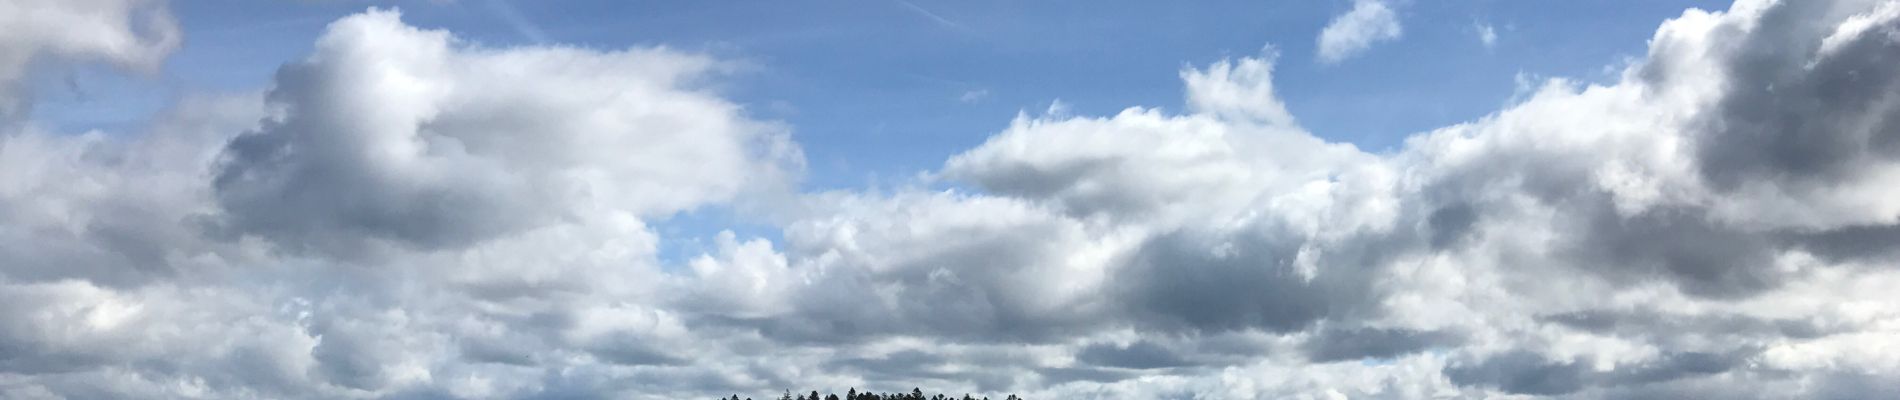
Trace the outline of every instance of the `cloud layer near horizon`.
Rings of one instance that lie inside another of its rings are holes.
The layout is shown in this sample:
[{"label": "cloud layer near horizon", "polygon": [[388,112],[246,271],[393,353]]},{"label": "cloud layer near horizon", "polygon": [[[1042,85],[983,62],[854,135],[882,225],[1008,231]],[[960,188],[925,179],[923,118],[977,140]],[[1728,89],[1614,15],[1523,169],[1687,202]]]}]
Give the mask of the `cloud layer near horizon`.
[{"label": "cloud layer near horizon", "polygon": [[[1025,115],[907,188],[796,194],[803,159],[786,126],[756,119],[703,85],[725,69],[717,58],[657,48],[483,47],[403,23],[396,12],[374,10],[333,22],[307,58],[284,66],[267,92],[185,98],[138,132],[53,132],[22,117],[32,102],[13,88],[30,66],[97,62],[147,69],[179,43],[163,9],[142,1],[9,3],[84,20],[100,33],[60,30],[0,41],[0,282],[0,398],[692,398],[803,387],[1015,392],[1033,398],[1477,398],[1517,395],[1568,398],[1876,398],[1900,395],[1900,194],[1900,5],[1892,1],[1740,1],[1724,12],[1689,11],[1659,27],[1645,56],[1605,85],[1551,79],[1520,102],[1473,121],[1417,134],[1391,153],[1371,153],[1307,133],[1273,92],[1273,55],[1236,58],[1182,71],[1185,110],[1133,107],[1111,116]],[[657,256],[656,220],[699,207],[744,207],[775,223],[782,240],[719,235],[714,251],[671,266]],[[970,189],[930,189],[945,181]]]}]

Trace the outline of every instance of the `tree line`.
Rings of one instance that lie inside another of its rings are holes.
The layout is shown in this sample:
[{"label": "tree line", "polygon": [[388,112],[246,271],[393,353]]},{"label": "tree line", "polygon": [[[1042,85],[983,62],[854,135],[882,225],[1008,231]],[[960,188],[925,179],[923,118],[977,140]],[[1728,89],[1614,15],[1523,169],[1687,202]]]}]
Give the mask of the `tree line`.
[{"label": "tree line", "polygon": [[[980,400],[990,400],[988,396],[979,398],[966,393],[961,398],[939,394],[927,397],[920,389],[915,388],[909,393],[881,393],[866,392],[860,393],[851,387],[844,396],[833,393],[821,396],[818,391],[813,391],[808,394],[794,394],[788,390],[777,400]],[[722,398],[714,400],[740,400],[739,395],[735,394],[728,398]],[[1011,394],[1004,400],[1023,400],[1018,396]],[[743,400],[753,400],[748,397]]]}]

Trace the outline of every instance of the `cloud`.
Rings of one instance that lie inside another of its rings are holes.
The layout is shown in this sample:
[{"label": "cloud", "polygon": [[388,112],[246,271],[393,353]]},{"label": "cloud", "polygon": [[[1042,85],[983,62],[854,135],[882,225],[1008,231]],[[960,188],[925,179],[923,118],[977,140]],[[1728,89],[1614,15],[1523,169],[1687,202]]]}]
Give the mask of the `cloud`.
[{"label": "cloud", "polygon": [[[8,120],[0,151],[0,397],[157,398],[675,398],[773,391],[787,386],[973,388],[1045,398],[1390,398],[1543,396],[1577,398],[1891,398],[1900,360],[1892,351],[1900,309],[1890,292],[1900,281],[1890,240],[1900,231],[1900,208],[1891,189],[1900,155],[1888,150],[1894,114],[1891,33],[1900,29],[1891,3],[1741,1],[1725,12],[1689,11],[1659,27],[1646,55],[1611,83],[1543,82],[1517,103],[1478,119],[1417,134],[1393,151],[1369,152],[1307,133],[1274,92],[1272,52],[1182,69],[1184,109],[1133,107],[1109,115],[1020,114],[1000,131],[911,184],[891,189],[787,194],[802,161],[786,130],[701,87],[721,74],[717,58],[648,47],[607,52],[556,46],[485,48],[403,23],[394,11],[370,11],[332,23],[308,57],[282,67],[268,92],[189,97],[134,132],[51,133],[28,121]],[[753,207],[780,231],[769,239],[723,232],[708,253],[667,266],[652,222],[694,207]]]},{"label": "cloud", "polygon": [[212,251],[237,249],[202,238],[189,222],[205,210],[208,184],[203,180],[218,154],[217,147],[236,132],[253,126],[264,111],[255,94],[187,97],[154,118],[154,123],[127,138],[96,131],[76,134],[50,132],[32,126],[0,134],[0,188],[0,215],[7,223],[0,227],[0,257],[8,261],[0,275],[12,280],[29,282],[83,279],[117,287],[176,277],[197,270],[216,270],[247,260],[249,255],[231,254],[224,257],[206,257]]},{"label": "cloud", "polygon": [[[1479,120],[1422,133],[1393,155],[1373,154],[1315,138],[1297,127],[1272,97],[1266,58],[1250,58],[1184,71],[1189,109],[1182,115],[1135,107],[1107,117],[1021,116],[1000,134],[945,163],[943,177],[976,184],[986,195],[964,197],[969,202],[1021,201],[1080,224],[1074,238],[1071,253],[1110,254],[1075,287],[1113,301],[1082,307],[1080,328],[1122,326],[1156,334],[1313,332],[1302,346],[1317,360],[1394,356],[1432,362],[1415,351],[1432,343],[1463,343],[1464,351],[1506,346],[1543,359],[1557,353],[1578,361],[1522,363],[1537,376],[1479,379],[1462,367],[1447,368],[1469,389],[1548,394],[1623,391],[1625,386],[1721,379],[1771,340],[1805,340],[1819,333],[1798,323],[1739,336],[1655,326],[1643,334],[1539,330],[1554,321],[1508,317],[1529,310],[1564,310],[1607,296],[1656,307],[1713,307],[1813,295],[1800,288],[1825,275],[1874,273],[1855,265],[1813,259],[1882,236],[1898,215],[1882,202],[1867,202],[1895,158],[1879,152],[1846,153],[1848,175],[1781,173],[1746,176],[1732,186],[1705,165],[1729,150],[1726,135],[1753,133],[1706,121],[1748,122],[1724,111],[1763,78],[1729,72],[1735,66],[1790,66],[1781,75],[1794,82],[1825,79],[1826,68],[1795,70],[1800,65],[1827,66],[1835,55],[1817,50],[1829,34],[1879,29],[1834,29],[1832,23],[1879,21],[1883,13],[1836,5],[1785,5],[1744,2],[1728,13],[1691,12],[1662,26],[1649,57],[1612,85],[1586,86],[1555,79],[1518,104]],[[1813,115],[1777,105],[1757,114],[1797,121],[1882,121],[1891,113],[1877,96],[1848,96]],[[1405,343],[1409,332],[1434,332],[1447,328],[1469,332],[1391,348],[1355,348],[1355,335],[1384,338],[1362,342]],[[1321,324],[1371,321],[1398,326],[1361,332],[1325,330]],[[1780,49],[1799,36],[1814,49],[1750,57],[1746,49]],[[1882,131],[1821,127],[1807,134],[1870,138]],[[976,262],[935,267],[961,278],[999,263]],[[792,249],[791,262],[859,246]],[[1778,104],[1835,98],[1836,92],[1798,91]],[[1788,316],[1738,309],[1737,321],[1783,321]],[[1628,375],[1591,373],[1591,365],[1631,365]],[[1670,318],[1687,321],[1714,317],[1701,310]],[[1074,384],[1113,377],[1088,373]],[[1567,340],[1597,343],[1596,347],[1559,345]],[[1868,34],[1868,43],[1888,43],[1881,34]],[[1720,337],[1717,347],[1691,337]],[[1085,369],[1049,370],[1067,376]],[[1877,47],[1867,57],[1894,53]]]},{"label": "cloud", "polygon": [[1491,24],[1482,22],[1474,24],[1474,29],[1480,44],[1487,49],[1495,47],[1498,37],[1496,30]]},{"label": "cloud", "polygon": [[[738,106],[690,86],[717,66],[713,60],[661,50],[633,49],[605,54],[569,48],[465,49],[445,33],[402,26],[394,12],[373,12],[332,23],[308,60],[283,67],[268,99],[285,113],[231,142],[213,182],[220,205],[227,213],[221,227],[236,235],[258,235],[291,249],[310,249],[340,254],[360,254],[366,245],[381,243],[428,249],[455,248],[571,218],[592,218],[600,212],[651,218],[734,197],[738,191],[780,187],[799,167],[780,127],[743,118]],[[496,81],[524,82],[503,87],[481,84]]]},{"label": "cloud", "polygon": [[[1851,182],[1889,172],[1893,158],[1900,157],[1900,122],[1891,117],[1900,111],[1893,93],[1900,88],[1900,76],[1860,72],[1900,62],[1900,43],[1890,35],[1900,15],[1893,3],[1883,3],[1874,11],[1849,17],[1850,11],[1819,4],[1781,6],[1763,15],[1766,23],[1779,23],[1778,29],[1752,29],[1732,25],[1722,27],[1744,37],[1723,40],[1740,43],[1774,43],[1721,50],[1730,62],[1707,66],[1736,84],[1718,101],[1713,112],[1702,116],[1698,166],[1705,178],[1722,189],[1735,189],[1754,182],[1773,187],[1775,191],[1799,195],[1839,183]],[[1660,68],[1646,77],[1661,86],[1685,78]],[[1788,30],[1812,36],[1824,35],[1821,40],[1787,40]],[[1844,21],[1833,24],[1810,21]]]},{"label": "cloud", "polygon": [[1166,348],[1149,341],[1138,341],[1127,345],[1120,346],[1109,344],[1098,344],[1085,347],[1077,354],[1077,360],[1096,365],[1125,368],[1145,369],[1165,368],[1190,365],[1186,361]]},{"label": "cloud", "polygon": [[1188,69],[1182,71],[1180,75],[1186,86],[1188,106],[1194,111],[1238,119],[1252,119],[1263,124],[1286,127],[1295,126],[1294,120],[1274,91],[1272,79],[1273,64],[1278,52],[1269,47],[1261,57],[1226,60],[1213,64],[1204,70]]},{"label": "cloud", "polygon": [[[605,394],[688,374],[748,382],[745,377],[678,366],[686,332],[674,311],[657,309],[652,289],[666,280],[655,264],[656,240],[641,219],[780,190],[799,172],[797,150],[776,124],[746,119],[740,109],[693,84],[720,67],[705,57],[654,49],[601,52],[568,48],[489,49],[463,45],[444,32],[409,28],[393,12],[373,11],[333,23],[309,59],[285,66],[269,93],[188,98],[134,134],[44,132],[28,121],[0,136],[0,217],[1,297],[13,299],[2,313],[16,329],[0,332],[0,366],[9,377],[6,396],[148,397],[400,397],[402,393],[435,393],[465,397],[503,397],[577,390]],[[524,372],[578,361],[569,374]],[[625,368],[666,368],[636,380]],[[498,92],[485,83],[502,79],[520,82]]]},{"label": "cloud", "polygon": [[982,101],[990,96],[990,92],[986,89],[975,89],[963,92],[958,98],[958,101],[965,103],[974,103]]},{"label": "cloud", "polygon": [[1092,322],[1093,297],[1105,267],[1095,259],[1112,255],[1078,255],[1079,248],[1092,245],[1084,225],[1019,200],[944,193],[908,192],[889,197],[842,194],[813,198],[813,218],[796,220],[784,229],[790,267],[798,274],[787,287],[770,291],[786,297],[761,301],[789,305],[787,312],[761,321],[766,334],[790,340],[838,341],[898,334],[958,337],[979,341],[1045,339],[1063,336]]},{"label": "cloud", "polygon": [[1534,354],[1515,352],[1494,356],[1474,365],[1449,367],[1446,372],[1447,377],[1460,384],[1493,386],[1509,394],[1558,395],[1574,393],[1586,387],[1613,387],[1675,381],[1693,377],[1723,373],[1740,366],[1752,353],[1719,354],[1690,352],[1663,354],[1653,360],[1632,365],[1620,365],[1609,371],[1594,369],[1579,361],[1557,361],[1540,359]]},{"label": "cloud", "polygon": [[917,15],[929,20],[948,29],[959,31],[968,30],[965,26],[957,22],[908,1],[902,0],[893,0],[894,2]]},{"label": "cloud", "polygon": [[1330,362],[1373,358],[1384,359],[1420,352],[1434,346],[1457,344],[1458,340],[1455,336],[1441,332],[1431,332],[1401,329],[1364,328],[1358,329],[1342,329],[1335,328],[1316,331],[1313,338],[1303,344],[1304,350],[1309,359],[1318,362]]},{"label": "cloud", "polygon": [[155,72],[163,59],[179,46],[182,36],[175,20],[160,0],[118,0],[78,2],[55,0],[21,0],[0,4],[0,23],[15,31],[0,39],[0,118],[11,119],[24,114],[27,103],[21,81],[26,78],[38,61],[65,62],[103,62],[127,69],[150,73]]},{"label": "cloud", "polygon": [[1317,40],[1317,56],[1321,63],[1334,64],[1362,53],[1378,42],[1397,40],[1402,34],[1402,28],[1395,13],[1384,0],[1354,0],[1353,6],[1349,11],[1334,18],[1321,32]]}]

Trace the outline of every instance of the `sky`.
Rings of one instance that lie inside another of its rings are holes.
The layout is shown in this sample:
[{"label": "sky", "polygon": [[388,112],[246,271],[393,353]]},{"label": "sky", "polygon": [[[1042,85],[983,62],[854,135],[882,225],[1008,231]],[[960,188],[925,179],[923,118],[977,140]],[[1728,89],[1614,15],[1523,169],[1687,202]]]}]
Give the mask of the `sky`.
[{"label": "sky", "polygon": [[0,398],[703,398],[849,389],[1088,399],[1900,398],[1900,147],[1900,2],[1890,0],[1565,2],[1370,0],[1153,2],[855,0],[851,2],[0,0],[0,161]]}]

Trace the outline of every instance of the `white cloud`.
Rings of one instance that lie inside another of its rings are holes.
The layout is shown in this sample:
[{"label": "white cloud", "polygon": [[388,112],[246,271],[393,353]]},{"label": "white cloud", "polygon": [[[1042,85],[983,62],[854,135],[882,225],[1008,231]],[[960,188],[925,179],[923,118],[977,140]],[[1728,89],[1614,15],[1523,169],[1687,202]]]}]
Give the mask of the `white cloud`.
[{"label": "white cloud", "polygon": [[1321,32],[1317,40],[1318,51],[1317,56],[1322,63],[1333,64],[1355,56],[1365,51],[1378,42],[1397,40],[1402,34],[1402,28],[1395,12],[1384,0],[1354,0],[1353,6],[1349,11],[1334,18]]},{"label": "white cloud", "polygon": [[781,190],[798,171],[798,155],[780,127],[744,118],[738,106],[690,86],[717,67],[714,60],[663,50],[638,49],[601,53],[569,48],[478,49],[459,45],[445,32],[420,30],[400,24],[394,12],[373,12],[332,23],[309,59],[285,68],[269,97],[286,114],[231,142],[215,181],[217,196],[229,218],[223,221],[233,233],[263,236],[289,248],[359,253],[368,239],[421,248],[455,248],[572,218],[598,218],[605,212],[652,218],[732,198],[739,192]]},{"label": "white cloud", "polygon": [[[27,329],[0,331],[0,369],[9,395],[37,393],[89,397],[386,397],[415,390],[513,396],[591,384],[602,394],[638,387],[630,372],[646,365],[672,365],[703,342],[685,343],[676,312],[663,309],[655,288],[669,283],[654,261],[658,240],[642,221],[693,207],[773,197],[799,174],[797,149],[776,124],[746,119],[736,105],[692,87],[720,65],[705,57],[654,49],[601,52],[568,48],[487,49],[460,44],[446,33],[405,27],[393,12],[372,11],[333,23],[310,59],[286,67],[271,94],[195,99],[181,103],[137,135],[53,133],[25,123],[0,135],[0,259],[0,297],[15,299],[0,317],[34,319]],[[575,375],[550,377],[537,369],[557,365]],[[434,233],[480,234],[443,240]],[[670,366],[663,374],[702,373]],[[303,207],[285,207],[286,198],[306,202]]]},{"label": "white cloud", "polygon": [[1,240],[10,245],[0,248],[0,257],[9,261],[0,274],[19,280],[87,279],[113,284],[129,284],[176,275],[187,269],[221,268],[231,261],[205,256],[204,252],[223,246],[203,239],[187,222],[210,210],[207,177],[221,144],[236,133],[255,125],[264,112],[257,95],[189,97],[156,118],[156,123],[129,139],[101,131],[72,134],[49,132],[33,126],[0,134],[0,196]]},{"label": "white cloud", "polygon": [[986,89],[974,89],[965,91],[958,97],[958,101],[965,103],[974,103],[982,101],[990,96],[990,91]]},{"label": "white cloud", "polygon": [[1474,31],[1481,45],[1487,49],[1495,47],[1498,37],[1496,30],[1491,24],[1479,22],[1474,25]]},{"label": "white cloud", "polygon": [[1278,54],[1269,47],[1268,54],[1258,58],[1244,58],[1237,60],[1223,60],[1204,70],[1187,69],[1180,72],[1186,88],[1188,105],[1192,110],[1232,118],[1248,118],[1264,124],[1288,127],[1295,125],[1293,118],[1275,93],[1272,79],[1273,63]]},{"label": "white cloud", "polygon": [[62,0],[21,0],[0,3],[0,26],[6,26],[10,32],[0,39],[0,120],[20,115],[26,105],[20,84],[36,61],[71,62],[105,62],[124,68],[148,73],[155,72],[163,58],[178,47],[181,35],[174,19],[159,0],[66,1]]},{"label": "white cloud", "polygon": [[[1894,18],[1880,6],[1856,3],[1744,1],[1726,13],[1689,12],[1659,28],[1648,55],[1608,85],[1549,80],[1515,104],[1477,120],[1417,134],[1392,153],[1372,153],[1306,133],[1274,93],[1271,56],[1239,58],[1181,71],[1187,108],[1180,113],[1136,106],[1111,115],[1025,115],[928,176],[970,188],[783,194],[800,158],[779,126],[749,119],[729,101],[693,87],[721,64],[709,57],[648,48],[608,52],[556,47],[484,48],[403,24],[393,12],[371,12],[334,23],[309,58],[286,67],[271,94],[191,98],[130,135],[48,133],[27,121],[0,129],[0,339],[0,397],[152,398],[701,397],[818,385],[1020,392],[1036,398],[1283,398],[1572,397],[1869,398],[1895,392],[1896,359],[1882,352],[1900,323],[1900,302],[1893,298],[1900,204],[1893,201],[1895,74]],[[721,234],[712,253],[663,269],[651,220],[683,209],[770,201],[782,241]]]}]

